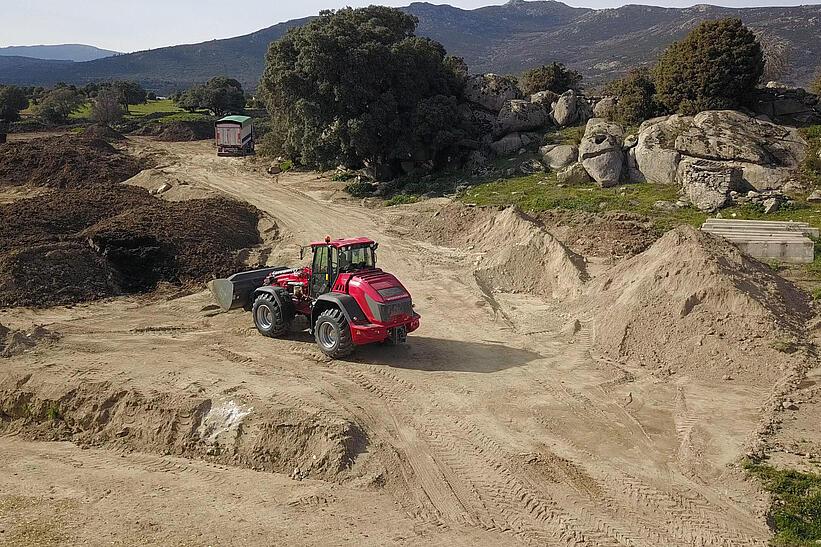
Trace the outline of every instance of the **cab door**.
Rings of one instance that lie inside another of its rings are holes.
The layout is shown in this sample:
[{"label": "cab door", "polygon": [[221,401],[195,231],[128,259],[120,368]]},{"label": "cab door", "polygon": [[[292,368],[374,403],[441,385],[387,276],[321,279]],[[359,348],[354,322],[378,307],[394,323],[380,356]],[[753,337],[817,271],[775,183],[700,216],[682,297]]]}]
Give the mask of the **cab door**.
[{"label": "cab door", "polygon": [[329,246],[314,247],[314,252],[310,285],[310,293],[311,297],[315,298],[330,291],[331,285],[331,263],[330,259],[331,249]]}]

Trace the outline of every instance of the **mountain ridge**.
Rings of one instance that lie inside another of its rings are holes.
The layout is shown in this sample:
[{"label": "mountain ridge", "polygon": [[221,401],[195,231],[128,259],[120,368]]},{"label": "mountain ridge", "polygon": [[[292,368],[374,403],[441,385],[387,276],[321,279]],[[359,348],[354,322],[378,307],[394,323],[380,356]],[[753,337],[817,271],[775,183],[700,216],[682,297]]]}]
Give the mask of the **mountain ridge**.
[{"label": "mountain ridge", "polygon": [[59,44],[47,45],[41,44],[39,45],[13,46],[0,47],[0,56],[24,57],[42,60],[57,60],[79,62],[90,61],[121,54],[120,52],[108,50],[85,44]]},{"label": "mountain ridge", "polygon": [[[728,8],[703,4],[685,8],[669,8],[631,4],[618,8],[596,9],[572,7],[555,0],[515,0],[506,4],[466,10],[448,5],[415,2],[401,9],[419,18],[417,34],[441,41],[450,54],[464,57],[473,72],[514,73],[556,60],[580,71],[589,85],[615,78],[633,67],[651,64],[668,44],[682,37],[702,20],[723,17],[738,17],[769,41],[784,44],[792,53],[792,69],[784,78],[788,83],[805,84],[811,79],[821,54],[821,5],[782,7]],[[268,44],[282,36],[290,28],[301,25],[313,18],[309,17],[277,24],[246,35],[193,44],[173,46],[77,63],[9,61],[0,56],[0,82],[24,85],[51,85],[61,81],[78,84],[115,79],[136,79],[151,90],[164,93],[183,89],[217,75],[236,77],[248,89],[255,88],[263,69]]]}]

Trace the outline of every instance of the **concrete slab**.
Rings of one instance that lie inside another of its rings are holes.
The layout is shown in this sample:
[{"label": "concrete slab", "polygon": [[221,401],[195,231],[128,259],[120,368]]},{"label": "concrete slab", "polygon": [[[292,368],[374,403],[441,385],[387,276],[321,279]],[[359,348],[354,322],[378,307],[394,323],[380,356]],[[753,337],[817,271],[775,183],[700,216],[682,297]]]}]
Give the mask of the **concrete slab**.
[{"label": "concrete slab", "polygon": [[754,221],[727,219],[710,219],[702,225],[702,231],[722,237],[736,245],[741,251],[755,258],[763,260],[774,260],[790,263],[811,263],[814,259],[814,243],[808,236],[818,238],[819,230],[803,222],[775,221]]},{"label": "concrete slab", "polygon": [[738,220],[736,219],[717,219],[711,218],[706,221],[703,226],[716,227],[730,227],[742,229],[764,228],[767,231],[795,231],[800,232],[809,237],[817,238],[821,235],[821,231],[805,222],[787,221]]}]

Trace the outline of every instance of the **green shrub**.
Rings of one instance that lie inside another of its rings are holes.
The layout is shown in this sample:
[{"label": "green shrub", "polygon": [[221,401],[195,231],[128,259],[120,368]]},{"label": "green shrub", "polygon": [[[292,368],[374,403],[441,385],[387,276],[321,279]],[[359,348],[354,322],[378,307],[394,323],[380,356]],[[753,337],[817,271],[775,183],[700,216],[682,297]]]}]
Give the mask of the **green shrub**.
[{"label": "green shrub", "polygon": [[753,32],[744,26],[739,19],[730,18],[703,22],[682,40],[671,45],[660,58],[654,72],[654,79],[658,101],[669,110],[689,114],[711,109],[732,109],[738,106],[743,96],[755,87],[763,73],[764,61],[762,49]]},{"label": "green shrub", "polygon": [[373,195],[374,189],[374,185],[368,182],[364,181],[356,181],[350,183],[346,185],[344,190],[349,194],[354,197],[367,197]]},{"label": "green shrub", "polygon": [[559,94],[571,89],[578,90],[583,76],[578,72],[567,68],[563,63],[553,62],[553,63],[526,71],[520,76],[518,81],[520,89],[527,95],[531,95],[543,91],[550,91]]},{"label": "green shrub", "polygon": [[614,121],[627,125],[636,125],[645,120],[652,118],[661,114],[661,107],[656,101],[655,96],[656,90],[649,70],[644,67],[630,71],[625,77],[610,83],[606,88],[606,92],[618,98],[612,114]]},{"label": "green shrub", "polygon": [[443,164],[458,151],[456,143],[469,136],[459,113],[457,99],[462,93],[462,77],[460,64],[447,56],[442,45],[429,39],[414,36],[417,20],[399,10],[380,6],[357,9],[347,8],[321,14],[306,25],[289,30],[285,36],[270,45],[265,70],[260,83],[260,92],[272,117],[272,131],[279,140],[270,142],[270,150],[309,166],[330,169],[338,165],[359,166],[366,163],[373,168],[387,166],[393,169],[402,161],[413,155],[421,155]]}]

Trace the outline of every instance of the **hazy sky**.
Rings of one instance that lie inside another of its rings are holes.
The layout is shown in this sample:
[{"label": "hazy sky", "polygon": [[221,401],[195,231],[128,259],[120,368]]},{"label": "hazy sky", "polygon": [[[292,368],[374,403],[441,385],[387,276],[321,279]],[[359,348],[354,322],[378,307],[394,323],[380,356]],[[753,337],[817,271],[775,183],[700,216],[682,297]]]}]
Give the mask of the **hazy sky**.
[{"label": "hazy sky", "polygon": [[[347,5],[355,7],[372,4],[405,6],[411,1],[377,0],[364,1],[314,0],[143,0],[0,0],[0,46],[69,43],[81,43],[127,52],[183,43],[192,43],[246,34],[287,20],[316,14],[319,10],[339,8]],[[699,3],[708,3],[727,6],[785,6],[821,3],[820,0],[663,0],[568,0],[569,5],[598,8],[619,6],[628,3],[638,3],[676,7],[683,7]],[[505,2],[492,0],[439,0],[432,3],[446,3],[468,9]]]}]

